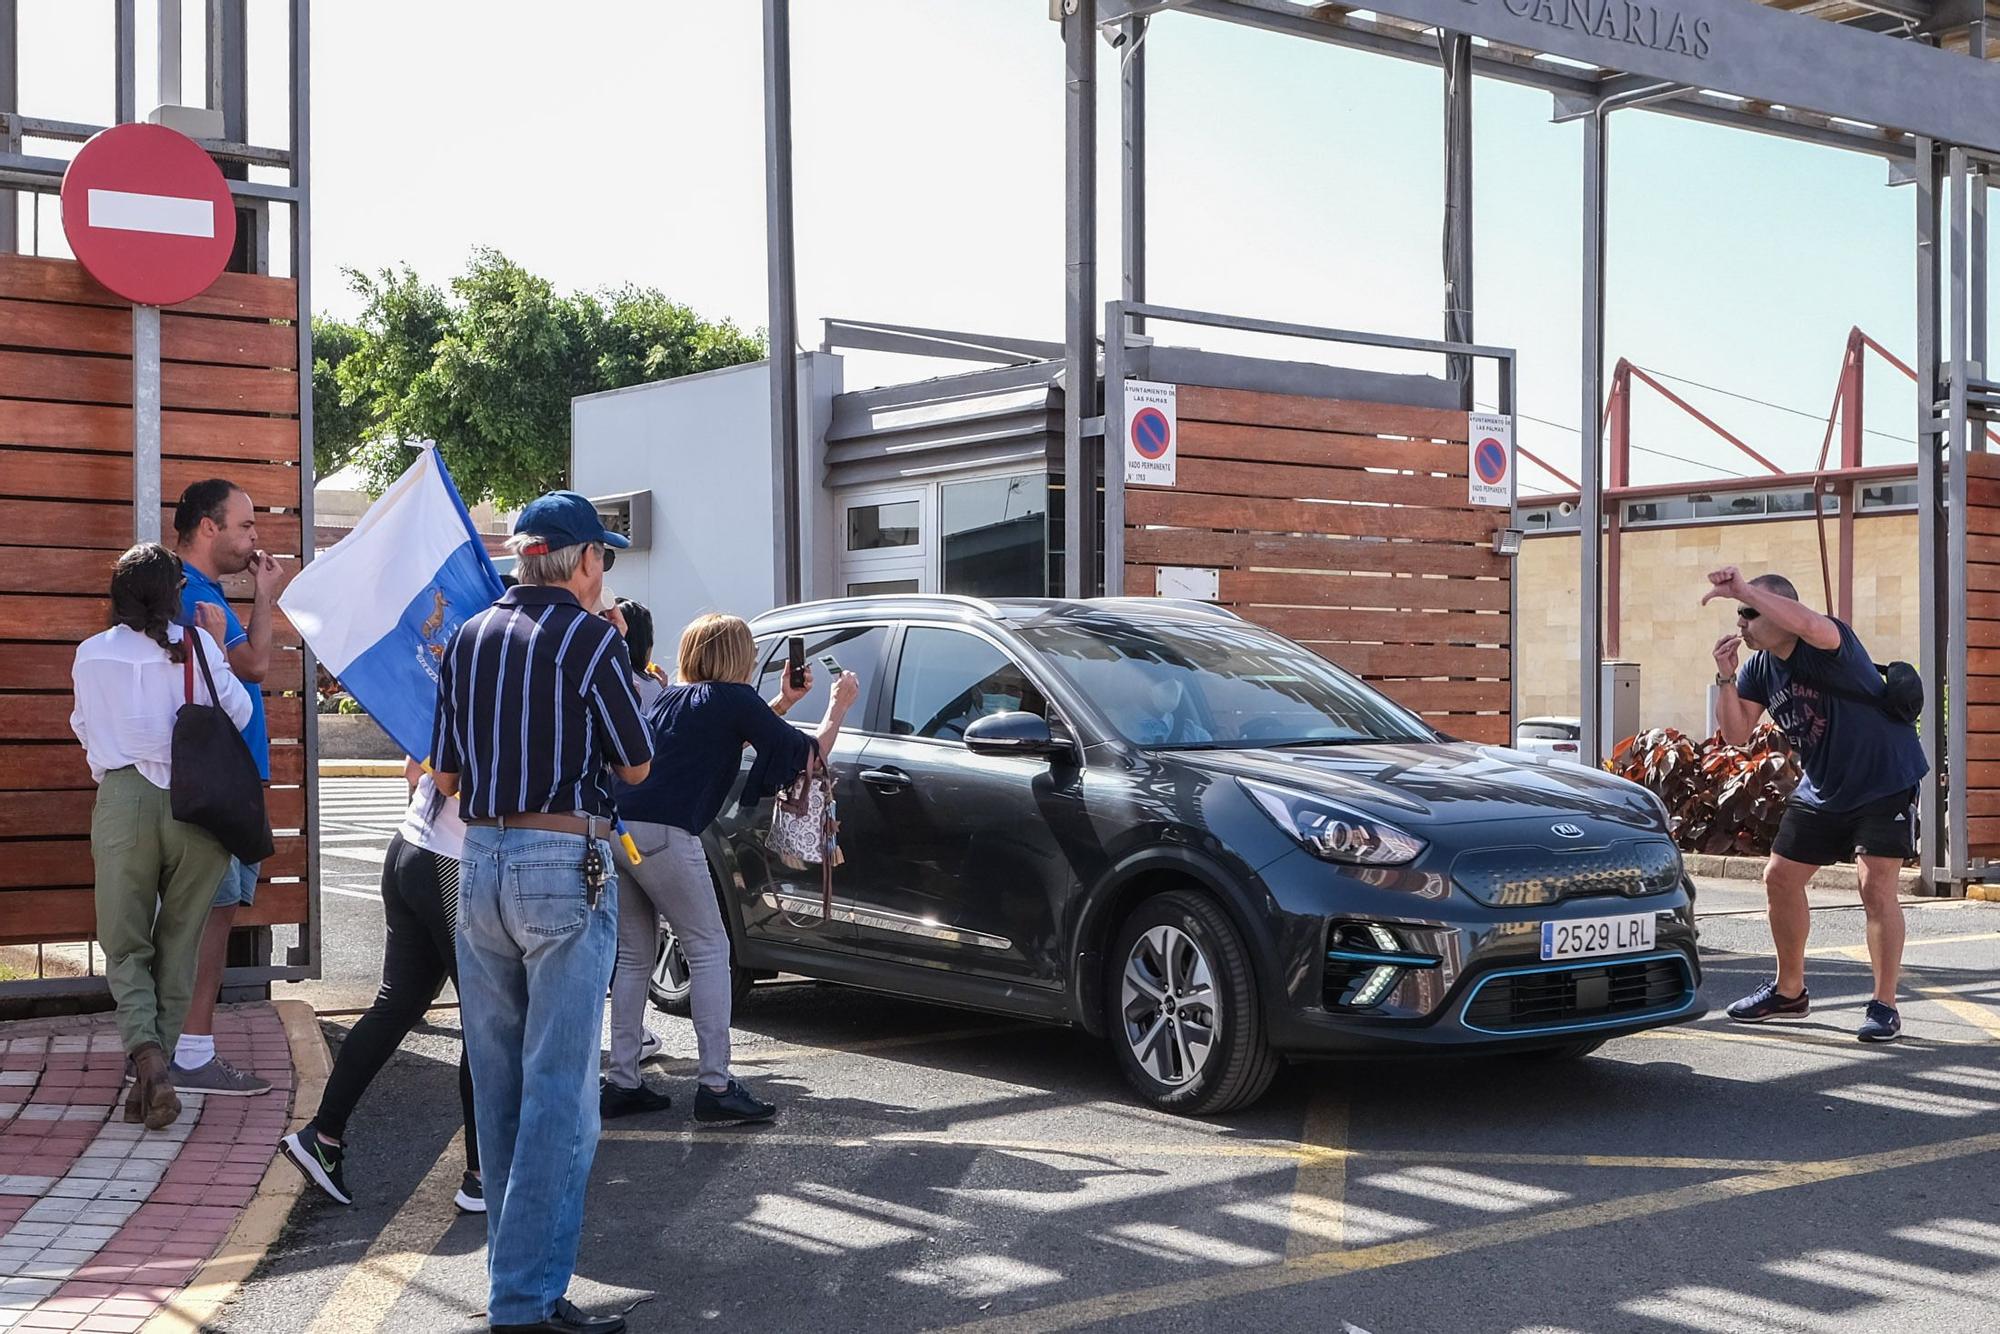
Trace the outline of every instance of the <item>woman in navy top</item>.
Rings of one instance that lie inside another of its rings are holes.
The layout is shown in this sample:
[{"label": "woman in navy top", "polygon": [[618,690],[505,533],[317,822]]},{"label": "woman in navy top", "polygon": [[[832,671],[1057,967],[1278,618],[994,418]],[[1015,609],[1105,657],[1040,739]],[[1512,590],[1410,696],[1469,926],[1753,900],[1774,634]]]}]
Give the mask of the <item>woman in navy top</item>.
[{"label": "woman in navy top", "polygon": [[616,805],[642,855],[636,864],[621,856],[618,952],[611,992],[611,1059],[599,1096],[602,1117],[666,1108],[669,1097],[646,1086],[639,1075],[647,985],[658,951],[657,919],[665,915],[681,943],[690,974],[690,1002],[700,1058],[694,1118],[707,1122],[763,1121],[774,1115],[776,1107],[751,1095],[731,1074],[729,1061],[732,985],[730,948],[699,835],[718,816],[738,775],[745,745],[757,751],[740,800],[751,806],[787,786],[830,749],[859,690],[856,675],[845,671],[833,685],[826,714],[813,737],[783,721],[781,715],[811,688],[810,670],[802,688],[787,686],[768,704],[747,684],[755,667],[755,643],[744,620],[711,613],[691,622],[680,639],[676,678],[647,712],[656,760],[645,782],[616,788]]}]

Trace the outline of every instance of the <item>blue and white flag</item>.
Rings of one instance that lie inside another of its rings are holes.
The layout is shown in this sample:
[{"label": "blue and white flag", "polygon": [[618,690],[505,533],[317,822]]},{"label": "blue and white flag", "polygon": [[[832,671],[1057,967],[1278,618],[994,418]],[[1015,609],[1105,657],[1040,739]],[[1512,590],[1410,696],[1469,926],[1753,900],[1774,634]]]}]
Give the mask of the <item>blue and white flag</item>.
[{"label": "blue and white flag", "polygon": [[442,657],[459,624],[496,601],[505,590],[437,451],[426,446],[405,473],[368,509],[348,536],[304,567],[278,599],[281,608],[327,669],[409,756],[428,760]]}]

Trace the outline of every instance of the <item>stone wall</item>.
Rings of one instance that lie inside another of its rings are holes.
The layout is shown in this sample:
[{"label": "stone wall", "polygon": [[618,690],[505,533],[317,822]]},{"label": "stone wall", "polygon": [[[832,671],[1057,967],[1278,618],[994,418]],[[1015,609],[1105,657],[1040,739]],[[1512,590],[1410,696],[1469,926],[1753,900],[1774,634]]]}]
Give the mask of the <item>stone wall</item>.
[{"label": "stone wall", "polygon": [[[1733,562],[1749,573],[1780,572],[1792,579],[1809,605],[1822,605],[1818,539],[1813,520],[1736,521],[1627,531],[1623,538],[1622,634],[1619,657],[1641,663],[1641,724],[1673,726],[1694,735],[1704,731],[1713,641],[1733,627],[1733,603],[1698,606],[1708,570]],[[1578,534],[1554,534],[1527,539],[1517,567],[1518,609],[1516,636],[1521,717],[1578,712],[1576,685],[1580,626]],[[1857,518],[1853,626],[1878,661],[1918,659],[1917,516],[1901,513]],[[1829,568],[1838,579],[1839,528],[1828,520]]]}]

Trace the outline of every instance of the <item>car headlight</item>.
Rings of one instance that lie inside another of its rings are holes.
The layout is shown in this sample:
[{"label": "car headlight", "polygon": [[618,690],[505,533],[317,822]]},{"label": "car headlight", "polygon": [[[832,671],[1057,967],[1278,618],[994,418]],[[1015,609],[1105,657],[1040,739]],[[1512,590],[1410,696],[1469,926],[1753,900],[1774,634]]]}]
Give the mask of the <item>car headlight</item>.
[{"label": "car headlight", "polygon": [[1238,779],[1244,790],[1265,814],[1318,858],[1338,863],[1374,866],[1399,866],[1415,860],[1425,850],[1426,842],[1377,818],[1365,816],[1315,796],[1246,779]]}]

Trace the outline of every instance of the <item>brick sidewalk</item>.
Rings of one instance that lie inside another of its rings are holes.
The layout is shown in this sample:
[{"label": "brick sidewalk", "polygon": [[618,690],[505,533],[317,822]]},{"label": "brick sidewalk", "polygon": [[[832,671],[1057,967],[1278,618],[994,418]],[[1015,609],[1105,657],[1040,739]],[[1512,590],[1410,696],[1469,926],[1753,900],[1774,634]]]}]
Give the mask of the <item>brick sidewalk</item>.
[{"label": "brick sidewalk", "polygon": [[72,1330],[103,1334],[136,1332],[216,1251],[254,1196],[287,1125],[294,1083],[291,1053],[282,1021],[268,1004],[218,1009],[216,1049],[233,1064],[272,1082],[272,1092],[253,1098],[183,1097],[183,1114],[172,1127],[153,1133],[122,1117],[123,1054],[112,1014],[0,1024],[0,1330]]}]

